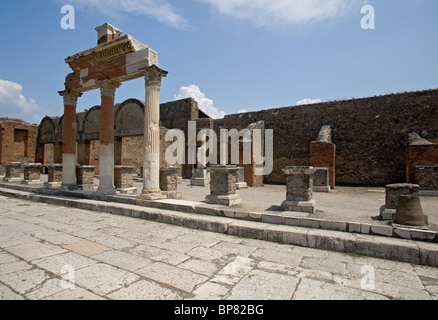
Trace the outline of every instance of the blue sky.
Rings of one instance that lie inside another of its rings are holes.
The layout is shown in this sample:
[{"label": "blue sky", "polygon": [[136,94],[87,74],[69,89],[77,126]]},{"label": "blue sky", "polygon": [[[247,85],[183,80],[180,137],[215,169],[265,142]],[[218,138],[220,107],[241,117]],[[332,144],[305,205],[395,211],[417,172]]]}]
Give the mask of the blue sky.
[{"label": "blue sky", "polygon": [[[326,101],[365,97],[400,92],[438,88],[438,1],[431,0],[198,0],[17,0],[0,2],[0,25],[3,35],[0,47],[0,117],[16,117],[38,124],[45,115],[60,116],[63,112],[62,98],[56,92],[64,89],[65,76],[71,72],[64,60],[68,56],[97,45],[97,34],[94,28],[106,22],[111,23],[158,52],[160,67],[170,73],[162,83],[161,101],[166,102],[192,95],[208,113],[216,117],[243,111],[252,111],[294,105],[306,99]],[[116,103],[129,98],[144,100],[144,81],[139,79],[123,84],[116,94]],[[61,29],[61,7],[67,3],[75,8],[75,30]],[[362,5],[373,5],[375,11],[376,25],[374,30],[361,29]],[[100,103],[100,93],[95,91],[86,93],[78,102],[78,113]]]}]

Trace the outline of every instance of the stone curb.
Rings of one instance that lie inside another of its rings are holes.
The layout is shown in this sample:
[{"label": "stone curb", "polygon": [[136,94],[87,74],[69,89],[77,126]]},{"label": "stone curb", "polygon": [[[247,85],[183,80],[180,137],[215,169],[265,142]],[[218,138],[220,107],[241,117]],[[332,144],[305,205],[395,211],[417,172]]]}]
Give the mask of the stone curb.
[{"label": "stone curb", "polygon": [[1,189],[0,194],[5,196],[62,206],[89,210],[142,219],[196,229],[237,236],[311,248],[354,254],[423,265],[438,267],[438,246],[435,244],[402,239],[388,238],[371,235],[349,233],[329,230],[315,229],[299,226],[284,225],[253,221],[248,221],[232,218],[215,216],[197,215],[190,213],[166,210],[129,204],[99,201],[100,200],[81,199],[62,196],[33,194],[35,193],[13,190]]},{"label": "stone curb", "polygon": [[0,188],[7,188],[43,194],[62,195],[70,197],[121,203],[144,206],[160,209],[176,211],[188,213],[194,213],[212,216],[216,216],[281,225],[293,226],[360,234],[419,241],[438,243],[438,233],[434,231],[397,225],[374,225],[366,223],[326,220],[317,218],[303,217],[298,217],[297,213],[289,212],[266,213],[260,212],[240,211],[236,208],[214,205],[198,202],[180,200],[174,201],[170,199],[155,201],[146,201],[123,195],[115,196],[109,196],[97,195],[93,192],[79,191],[61,191],[58,189],[30,187],[25,185],[0,183]]}]

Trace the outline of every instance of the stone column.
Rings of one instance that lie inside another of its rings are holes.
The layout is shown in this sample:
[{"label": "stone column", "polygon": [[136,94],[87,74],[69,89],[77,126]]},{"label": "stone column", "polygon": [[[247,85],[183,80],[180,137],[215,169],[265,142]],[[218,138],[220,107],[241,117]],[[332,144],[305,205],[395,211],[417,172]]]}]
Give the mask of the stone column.
[{"label": "stone column", "polygon": [[286,211],[294,211],[310,213],[314,213],[316,209],[316,202],[313,198],[313,177],[316,170],[312,167],[287,167],[282,171],[286,174],[287,199],[282,204],[283,209]]},{"label": "stone column", "polygon": [[73,92],[66,90],[58,93],[64,98],[63,137],[63,142],[62,149],[63,153],[62,157],[63,169],[63,174],[62,189],[71,190],[77,189],[76,178],[76,156],[77,152],[76,139],[77,130],[76,117],[76,112],[77,100],[82,94],[77,92]]},{"label": "stone column", "polygon": [[145,69],[141,69],[145,76],[145,84],[146,94],[144,116],[144,147],[143,170],[143,189],[139,199],[150,200],[154,200],[166,198],[162,193],[159,186],[160,154],[160,130],[159,126],[160,118],[160,92],[162,78],[167,76],[167,72],[160,69],[154,65]]},{"label": "stone column", "polygon": [[212,204],[219,204],[223,205],[232,206],[237,205],[241,203],[241,198],[236,192],[237,173],[238,169],[236,166],[228,165],[215,165],[208,168],[211,176],[210,190],[210,194],[205,199],[206,202]]},{"label": "stone column", "polygon": [[114,184],[114,112],[115,90],[121,86],[120,83],[108,80],[97,81],[101,91],[101,110],[100,133],[99,173],[99,185],[97,193],[101,195],[116,195],[116,190]]}]

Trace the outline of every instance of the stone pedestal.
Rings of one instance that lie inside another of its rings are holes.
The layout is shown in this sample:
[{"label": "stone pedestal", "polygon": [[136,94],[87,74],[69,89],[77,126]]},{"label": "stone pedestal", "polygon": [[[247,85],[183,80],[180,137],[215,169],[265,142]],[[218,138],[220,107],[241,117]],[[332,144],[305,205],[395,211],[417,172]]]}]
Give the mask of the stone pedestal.
[{"label": "stone pedestal", "polygon": [[61,164],[49,164],[48,166],[47,164],[48,174],[48,181],[43,184],[47,187],[60,187],[62,183],[62,171],[63,165]]},{"label": "stone pedestal", "polygon": [[94,183],[94,173],[96,166],[77,165],[76,169],[77,183],[78,189],[83,190],[96,190],[97,186]]},{"label": "stone pedestal", "polygon": [[237,205],[241,203],[241,198],[236,192],[236,188],[237,174],[238,168],[235,166],[217,165],[219,166],[212,166],[207,169],[211,177],[210,190],[210,194],[204,199],[208,203],[215,204],[219,204],[228,206],[232,206]]},{"label": "stone pedestal", "polygon": [[123,194],[135,194],[138,192],[136,188],[134,188],[133,183],[133,174],[135,167],[133,166],[114,166],[114,181],[115,187],[117,191]]},{"label": "stone pedestal", "polygon": [[182,197],[182,193],[178,189],[178,183],[180,171],[180,167],[162,166],[160,169],[160,189],[162,190],[163,194],[167,196],[167,198],[172,199],[178,199]]},{"label": "stone pedestal", "polygon": [[210,175],[206,167],[201,169],[196,169],[192,171],[192,176],[190,182],[192,186],[201,186],[206,187],[204,186],[209,186],[211,182]]},{"label": "stone pedestal", "polygon": [[418,195],[400,195],[394,220],[394,223],[402,225],[413,226],[425,226],[426,222],[424,214],[421,206],[420,199]]},{"label": "stone pedestal", "polygon": [[401,195],[410,195],[419,196],[420,192],[420,186],[416,184],[409,184],[404,183],[400,184],[391,184],[386,186],[386,196],[385,205],[380,208],[380,218],[383,220],[393,220],[399,203],[399,199]]},{"label": "stone pedestal", "polygon": [[313,187],[313,191],[316,192],[330,192],[329,172],[329,168],[325,167],[315,167],[314,169],[316,170],[314,176]]},{"label": "stone pedestal", "polygon": [[248,186],[246,182],[245,181],[245,168],[243,167],[238,167],[237,176],[236,189],[239,189],[248,188]]},{"label": "stone pedestal", "polygon": [[419,185],[421,189],[420,194],[423,195],[431,195],[438,196],[438,166],[432,166],[422,165],[420,166],[415,166],[415,183]]},{"label": "stone pedestal", "polygon": [[286,200],[282,204],[282,208],[286,211],[294,211],[310,213],[314,213],[316,209],[316,202],[313,198],[313,177],[316,170],[312,167],[286,167],[283,171],[286,176],[286,181],[287,191]]},{"label": "stone pedestal", "polygon": [[18,182],[22,181],[21,175],[22,173],[22,164],[19,162],[7,162],[6,165],[5,176],[3,180],[5,182]]},{"label": "stone pedestal", "polygon": [[42,164],[40,163],[30,163],[26,164],[23,164],[24,179],[21,184],[31,185],[35,185],[44,184],[41,180],[41,174]]}]

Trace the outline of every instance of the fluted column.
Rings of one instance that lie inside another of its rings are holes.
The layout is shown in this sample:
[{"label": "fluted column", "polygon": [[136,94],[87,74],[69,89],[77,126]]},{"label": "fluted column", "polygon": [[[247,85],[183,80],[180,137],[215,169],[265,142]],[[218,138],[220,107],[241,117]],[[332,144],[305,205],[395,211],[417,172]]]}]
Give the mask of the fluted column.
[{"label": "fluted column", "polygon": [[114,184],[114,109],[115,93],[116,89],[120,87],[121,84],[117,82],[108,80],[97,81],[101,91],[101,110],[100,133],[99,173],[99,186],[97,192],[99,194],[107,195],[116,194],[116,190]]},{"label": "fluted column", "polygon": [[62,177],[62,188],[66,190],[72,190],[77,189],[76,178],[76,152],[77,148],[76,143],[77,126],[76,121],[76,115],[77,99],[83,94],[66,90],[58,93],[64,98],[63,136],[63,144],[62,148],[63,152],[62,160],[63,164]]},{"label": "fluted column", "polygon": [[167,72],[154,65],[150,67],[142,70],[144,72],[145,80],[145,86],[146,94],[144,116],[144,147],[143,170],[143,188],[142,193],[138,198],[149,200],[154,200],[164,198],[159,185],[160,159],[160,130],[159,126],[160,120],[160,94],[162,78],[167,76]]}]

